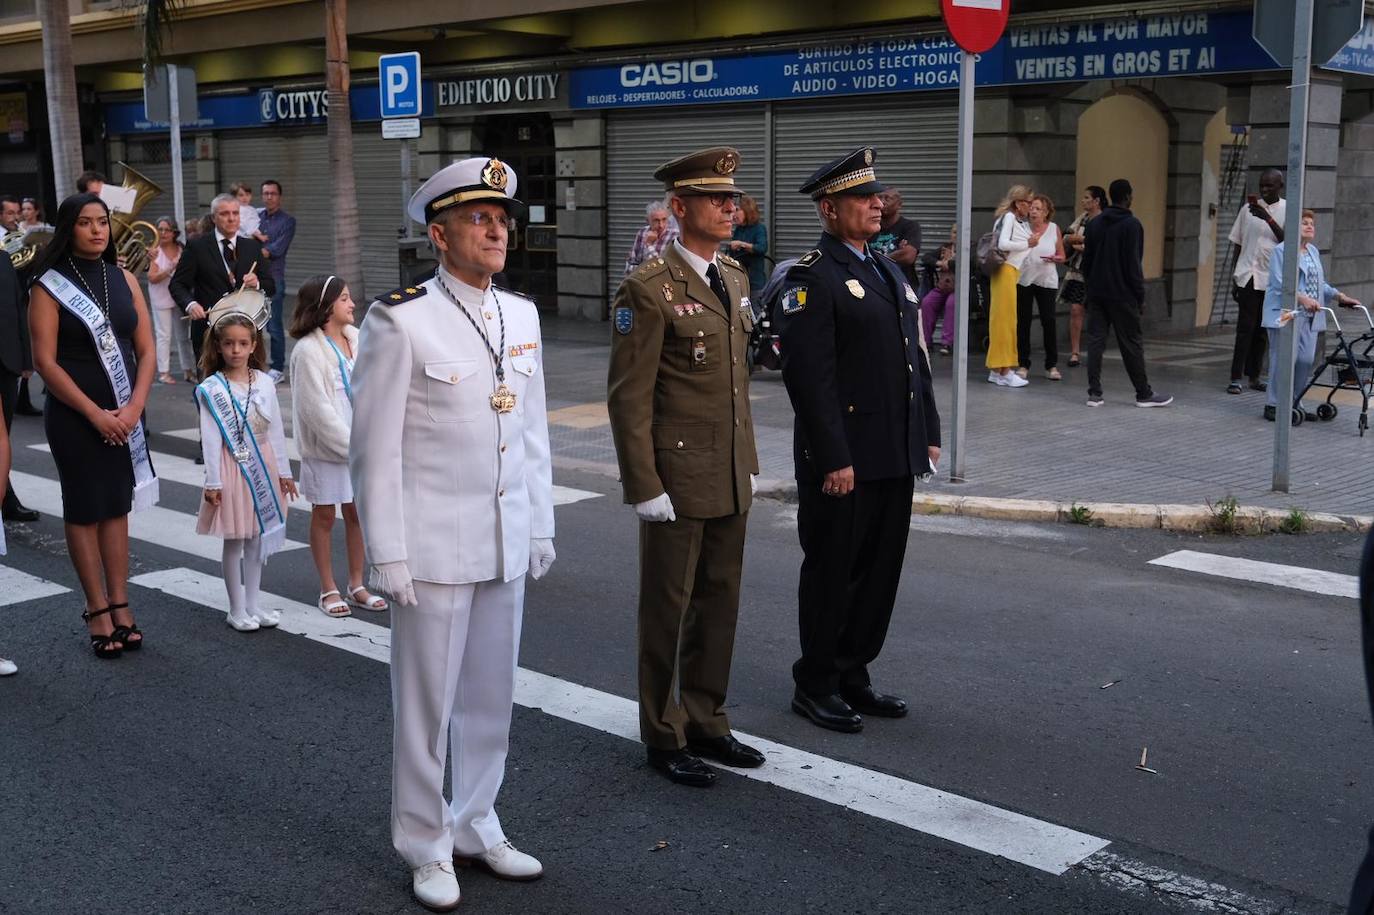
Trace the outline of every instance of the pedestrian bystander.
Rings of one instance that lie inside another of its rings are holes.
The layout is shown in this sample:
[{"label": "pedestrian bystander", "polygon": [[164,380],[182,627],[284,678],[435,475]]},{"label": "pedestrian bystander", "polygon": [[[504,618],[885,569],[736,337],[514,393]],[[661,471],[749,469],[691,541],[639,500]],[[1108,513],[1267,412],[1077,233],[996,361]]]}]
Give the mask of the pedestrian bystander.
[{"label": "pedestrian bystander", "polygon": [[[1278,395],[1276,380],[1281,355],[1280,334],[1282,325],[1292,320],[1296,336],[1293,371],[1295,400],[1292,406],[1295,411],[1304,409],[1298,396],[1309,379],[1315,359],[1317,335],[1326,329],[1326,317],[1323,308],[1335,304],[1351,307],[1361,304],[1326,282],[1320,253],[1316,246],[1316,214],[1306,208],[1301,215],[1301,232],[1296,289],[1297,307],[1291,310],[1283,307],[1283,259],[1286,242],[1280,242],[1273,247],[1268,267],[1267,285],[1264,297],[1262,322],[1268,336],[1270,384],[1263,413],[1265,420],[1275,421]],[[1304,419],[1317,420],[1316,414],[1304,411]]]},{"label": "pedestrian bystander", "polygon": [[284,316],[286,258],[296,230],[296,218],[282,209],[282,187],[278,181],[271,179],[262,182],[261,191],[264,204],[258,227],[258,240],[262,242],[263,257],[267,258],[269,271],[276,287],[271,297],[272,310],[267,330],[270,340],[269,369],[275,381],[280,381],[285,367],[285,353]]},{"label": "pedestrian bystander", "polygon": [[[316,606],[329,617],[350,616],[351,608],[381,611],[388,609],[387,600],[369,593],[364,584],[364,547],[348,467],[353,394],[351,380],[357,349],[358,332],[353,323],[355,308],[348,286],[335,275],[317,275],[306,280],[299,288],[289,334],[298,341],[291,354],[293,432],[301,454],[301,495],[312,505],[310,546],[321,584]],[[348,572],[346,600],[338,588],[333,575],[331,542],[336,509],[343,515]]]},{"label": "pedestrian bystander", "polygon": [[1015,371],[1020,362],[1017,350],[1018,328],[1018,285],[1021,268],[1031,251],[1040,242],[1040,235],[1032,233],[1027,222],[1032,196],[1032,190],[1023,185],[1012,186],[996,210],[994,227],[995,245],[1006,258],[991,277],[991,299],[988,322],[989,345],[985,363],[989,370],[988,382],[1013,388],[1025,386],[1028,382]]},{"label": "pedestrian bystander", "polygon": [[943,355],[949,355],[955,341],[955,313],[957,302],[955,271],[956,226],[951,226],[949,240],[935,251],[922,255],[922,263],[932,277],[929,290],[921,297],[920,310],[924,338],[930,346],[935,346],[934,335],[937,319],[941,324],[942,336],[938,351]]},{"label": "pedestrian bystander", "polygon": [[260,242],[266,241],[264,235],[259,231],[260,215],[258,208],[253,204],[253,190],[250,184],[243,182],[236,182],[231,185],[230,191],[239,202],[240,212],[240,223],[238,234],[242,237],[253,238]]},{"label": "pedestrian bystander", "polygon": [[768,235],[757,201],[749,195],[742,195],[731,240],[723,247],[744,266],[749,279],[749,295],[754,296],[761,292],[767,282],[768,274],[766,255],[768,248]]},{"label": "pedestrian bystander", "polygon": [[1030,233],[1039,236],[1038,243],[1032,248],[1023,262],[1018,282],[1018,310],[1017,315],[1019,368],[1018,373],[1025,379],[1031,365],[1031,332],[1032,310],[1038,311],[1045,354],[1045,375],[1050,380],[1057,381],[1063,378],[1058,368],[1057,329],[1055,312],[1058,286],[1058,265],[1066,260],[1063,242],[1058,225],[1053,222],[1054,204],[1047,195],[1037,193],[1032,198],[1028,213]]},{"label": "pedestrian bystander", "polygon": [[1080,366],[1081,336],[1084,323],[1086,290],[1081,267],[1084,244],[1085,226],[1107,206],[1107,192],[1099,186],[1093,185],[1086,188],[1080,200],[1081,211],[1065,233],[1064,242],[1068,253],[1067,268],[1061,288],[1060,298],[1070,306],[1069,339],[1071,351],[1067,364],[1070,368]]},{"label": "pedestrian bystander", "polygon": [[1233,288],[1232,295],[1238,306],[1235,343],[1227,394],[1242,394],[1241,378],[1248,377],[1251,390],[1265,391],[1267,386],[1260,379],[1268,336],[1261,326],[1273,249],[1284,240],[1284,222],[1286,215],[1286,201],[1281,197],[1285,182],[1283,173],[1272,168],[1263,172],[1259,180],[1259,195],[1251,194],[1237,215],[1229,236],[1234,255]]},{"label": "pedestrian bystander", "polygon": [[34,197],[24,197],[21,201],[21,219],[18,227],[23,231],[40,230],[48,230],[52,229],[43,220],[42,210]]},{"label": "pedestrian bystander", "polygon": [[889,186],[880,196],[882,213],[880,229],[869,240],[869,244],[875,252],[885,255],[900,266],[905,280],[914,290],[925,291],[925,284],[921,283],[918,271],[918,260],[921,250],[921,227],[917,221],[902,216],[903,196],[898,188]]},{"label": "pedestrian bystander", "polygon": [[103,173],[93,170],[86,170],[79,175],[76,182],[77,193],[90,193],[99,196],[108,180]]},{"label": "pedestrian bystander", "polygon": [[645,212],[646,224],[639,229],[625,263],[624,275],[628,276],[643,263],[660,257],[669,244],[676,238],[678,233],[676,225],[670,217],[667,204],[662,200],[655,200],[646,205]]},{"label": "pedestrian bystander", "polygon": [[1144,227],[1130,211],[1134,191],[1127,179],[1115,179],[1109,186],[1110,206],[1087,225],[1083,263],[1086,286],[1088,362],[1088,407],[1098,407],[1104,403],[1101,381],[1102,362],[1108,329],[1114,329],[1126,370],[1135,388],[1137,407],[1163,407],[1173,402],[1171,396],[1154,392],[1149,383],[1145,369],[1141,323],[1145,294],[1142,262],[1144,243]]},{"label": "pedestrian bystander", "polygon": [[175,339],[179,362],[186,381],[194,381],[193,355],[188,326],[171,295],[169,288],[170,280],[183,251],[175,221],[172,217],[164,216],[157,221],[158,243],[154,248],[147,274],[149,301],[155,320],[158,381],[164,384],[176,384],[176,379],[170,372],[170,353]]}]

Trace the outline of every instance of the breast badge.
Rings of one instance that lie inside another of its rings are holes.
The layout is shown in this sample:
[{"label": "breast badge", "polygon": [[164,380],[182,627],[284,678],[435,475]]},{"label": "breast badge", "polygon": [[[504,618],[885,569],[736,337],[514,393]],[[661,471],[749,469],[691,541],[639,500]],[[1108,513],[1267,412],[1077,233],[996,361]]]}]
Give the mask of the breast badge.
[{"label": "breast badge", "polygon": [[917,303],[918,299],[916,294],[909,283],[904,283],[904,289],[906,300],[911,303]]},{"label": "breast badge", "polygon": [[671,284],[666,282],[662,284],[662,296],[665,303],[672,303],[674,298],[673,288]]},{"label": "breast badge", "polygon": [[845,284],[847,289],[855,298],[862,299],[866,293],[859,281],[851,278]]},{"label": "breast badge", "polygon": [[693,340],[692,355],[694,363],[698,365],[704,365],[707,357],[707,353],[705,341],[701,340]]}]

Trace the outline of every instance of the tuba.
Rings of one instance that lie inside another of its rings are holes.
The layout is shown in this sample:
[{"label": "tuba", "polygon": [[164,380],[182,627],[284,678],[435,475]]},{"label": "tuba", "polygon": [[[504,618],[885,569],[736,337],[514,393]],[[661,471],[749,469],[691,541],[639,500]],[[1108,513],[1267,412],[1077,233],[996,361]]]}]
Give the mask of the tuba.
[{"label": "tuba", "polygon": [[10,259],[12,264],[17,271],[23,271],[31,264],[36,256],[53,238],[51,227],[36,227],[28,230],[17,229],[0,237],[0,247]]},{"label": "tuba", "polygon": [[115,247],[117,256],[124,267],[134,273],[145,271],[150,261],[149,250],[157,245],[159,239],[156,226],[144,220],[137,220],[136,216],[150,200],[163,192],[161,187],[125,163],[119,162],[124,171],[122,187],[135,189],[136,196],[130,213],[111,213],[111,242]]}]

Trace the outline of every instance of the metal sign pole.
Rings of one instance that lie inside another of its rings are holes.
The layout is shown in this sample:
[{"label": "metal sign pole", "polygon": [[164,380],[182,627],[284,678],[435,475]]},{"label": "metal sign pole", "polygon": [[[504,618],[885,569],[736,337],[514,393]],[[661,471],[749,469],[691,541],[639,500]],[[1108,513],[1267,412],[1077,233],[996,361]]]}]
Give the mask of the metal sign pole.
[{"label": "metal sign pole", "polygon": [[[1296,0],[1291,84],[1286,213],[1284,224],[1284,241],[1282,306],[1297,309],[1296,299],[1299,257],[1301,249],[1301,218],[1304,196],[1307,123],[1310,84],[1313,12],[1314,0]],[[1295,391],[1294,362],[1296,351],[1296,325],[1297,317],[1281,326],[1278,343],[1277,378],[1270,378],[1270,385],[1277,385],[1272,488],[1274,492],[1288,492],[1290,488],[1290,451],[1291,413]]]},{"label": "metal sign pole", "polygon": [[184,233],[185,225],[185,204],[183,188],[183,171],[179,90],[177,66],[172,64],[166,65],[168,88],[169,112],[169,152],[172,168],[174,215],[178,225]]},{"label": "metal sign pole", "polygon": [[406,239],[413,238],[413,222],[405,211],[411,195],[411,152],[409,140],[402,140],[400,157],[401,171],[401,191],[402,195],[401,210],[404,228],[401,234]]},{"label": "metal sign pole", "polygon": [[950,478],[952,482],[964,482],[966,478],[965,436],[967,405],[967,372],[969,345],[970,284],[976,275],[973,269],[971,237],[971,200],[975,74],[975,54],[961,51],[958,110],[958,131],[956,219],[957,230],[955,256],[956,286],[956,343],[953,361],[950,456]]}]

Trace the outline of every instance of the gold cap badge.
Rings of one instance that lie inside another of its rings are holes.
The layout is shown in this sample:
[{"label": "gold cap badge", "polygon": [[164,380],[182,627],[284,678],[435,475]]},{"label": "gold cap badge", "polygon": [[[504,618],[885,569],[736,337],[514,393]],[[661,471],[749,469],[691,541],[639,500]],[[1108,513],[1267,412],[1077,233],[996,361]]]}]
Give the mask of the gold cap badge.
[{"label": "gold cap badge", "polygon": [[490,159],[482,171],[480,176],[484,185],[499,191],[504,191],[507,184],[507,169],[505,164],[497,159]]}]

